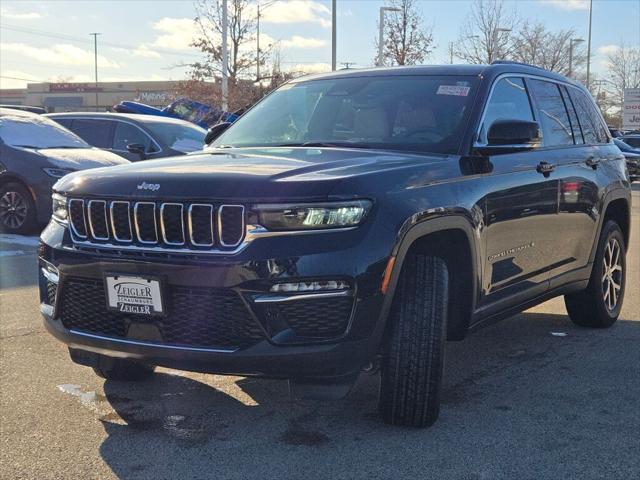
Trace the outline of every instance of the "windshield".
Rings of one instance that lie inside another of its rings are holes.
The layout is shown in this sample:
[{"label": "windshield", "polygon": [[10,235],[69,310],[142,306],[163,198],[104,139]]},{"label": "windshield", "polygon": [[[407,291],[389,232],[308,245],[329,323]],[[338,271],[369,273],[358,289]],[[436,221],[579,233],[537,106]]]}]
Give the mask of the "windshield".
[{"label": "windshield", "polygon": [[185,153],[187,153],[203,149],[206,130],[198,126],[184,122],[184,124],[172,123],[149,123],[146,125],[161,142],[173,149]]},{"label": "windshield", "polygon": [[271,94],[249,111],[213,143],[212,147],[283,146],[334,146],[358,148],[370,148],[442,153],[456,153],[477,84],[476,77],[426,76],[395,76],[354,77],[287,84]]},{"label": "windshield", "polygon": [[30,117],[8,116],[0,116],[0,137],[5,144],[10,146],[39,149],[52,148],[91,148],[89,145],[76,135],[55,122],[49,119],[39,116]]}]

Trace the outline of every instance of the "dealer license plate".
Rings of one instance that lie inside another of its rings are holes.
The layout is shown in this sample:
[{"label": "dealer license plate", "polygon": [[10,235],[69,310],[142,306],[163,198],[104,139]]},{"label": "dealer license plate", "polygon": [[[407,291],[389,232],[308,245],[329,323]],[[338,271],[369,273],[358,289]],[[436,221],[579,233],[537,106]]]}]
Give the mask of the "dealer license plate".
[{"label": "dealer license plate", "polygon": [[160,280],[131,276],[123,276],[115,275],[113,276],[106,276],[107,307],[112,310],[116,310],[123,313],[142,315],[158,315],[163,313],[163,307]]}]

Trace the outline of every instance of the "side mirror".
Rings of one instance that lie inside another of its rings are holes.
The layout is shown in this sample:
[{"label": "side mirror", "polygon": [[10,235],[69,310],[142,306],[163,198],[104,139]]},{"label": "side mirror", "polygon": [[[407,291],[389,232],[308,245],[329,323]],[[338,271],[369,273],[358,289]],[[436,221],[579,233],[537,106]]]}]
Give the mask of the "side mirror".
[{"label": "side mirror", "polygon": [[221,122],[209,128],[205,138],[205,145],[209,145],[223,133],[227,129],[233,124],[229,122]]},{"label": "side mirror", "polygon": [[490,127],[487,136],[487,145],[475,147],[477,151],[482,154],[514,153],[514,152],[530,150],[540,146],[542,138],[538,122],[518,120],[496,120]]},{"label": "side mirror", "polygon": [[128,144],[126,147],[127,149],[130,153],[139,155],[140,159],[142,160],[146,159],[146,148],[143,144],[139,144],[133,143],[135,144]]}]

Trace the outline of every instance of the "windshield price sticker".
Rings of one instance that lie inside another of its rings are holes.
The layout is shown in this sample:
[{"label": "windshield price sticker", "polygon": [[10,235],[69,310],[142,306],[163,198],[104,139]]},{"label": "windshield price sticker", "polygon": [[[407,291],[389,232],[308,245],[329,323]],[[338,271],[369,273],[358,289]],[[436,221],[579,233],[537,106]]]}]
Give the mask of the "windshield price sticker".
[{"label": "windshield price sticker", "polygon": [[436,93],[439,95],[445,95],[460,96],[467,97],[470,91],[470,87],[466,86],[455,85],[440,85]]},{"label": "windshield price sticker", "polygon": [[106,282],[108,307],[119,312],[144,315],[157,315],[163,312],[160,288],[160,284],[158,280],[152,280],[138,277],[120,276],[106,276]]}]

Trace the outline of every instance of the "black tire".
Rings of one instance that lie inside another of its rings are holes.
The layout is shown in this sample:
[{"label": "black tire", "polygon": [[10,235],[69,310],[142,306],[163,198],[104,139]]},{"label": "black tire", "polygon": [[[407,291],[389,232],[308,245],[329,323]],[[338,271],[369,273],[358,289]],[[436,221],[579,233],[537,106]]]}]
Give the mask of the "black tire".
[{"label": "black tire", "polygon": [[384,421],[390,424],[417,427],[428,427],[438,419],[444,359],[448,297],[448,271],[443,259],[419,254],[408,256],[405,260],[389,317],[390,326],[387,348],[383,356],[381,371],[381,383],[379,395],[379,411]]},{"label": "black tire", "polygon": [[[608,328],[615,323],[620,313],[624,297],[626,278],[626,261],[625,256],[626,250],[624,237],[617,223],[613,221],[607,221],[603,228],[599,241],[591,275],[587,288],[582,291],[566,295],[564,296],[566,308],[573,323],[580,326],[594,328]],[[610,255],[609,245],[618,245],[619,270],[612,271],[607,266]],[[614,289],[609,282],[609,278],[620,286],[620,290]],[[614,297],[615,292],[615,305],[611,306],[611,301]],[[608,278],[607,271],[611,272]],[[609,290],[608,295],[605,290]]]},{"label": "black tire", "polygon": [[28,189],[20,183],[14,182],[10,182],[0,187],[0,231],[5,233],[22,234],[30,233],[34,231],[36,226],[36,208],[35,203]]},{"label": "black tire", "polygon": [[98,364],[93,367],[94,372],[99,376],[107,380],[122,381],[143,381],[150,377],[154,371],[155,367],[123,359],[118,359],[100,355]]}]

